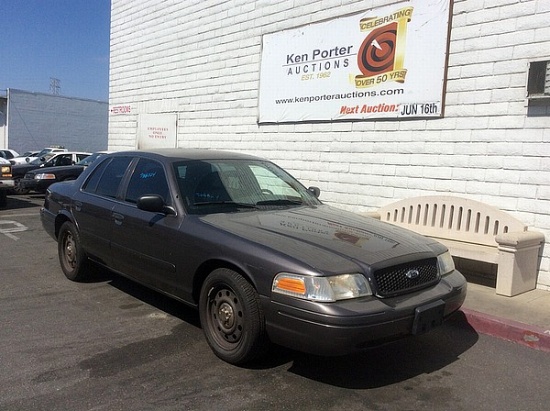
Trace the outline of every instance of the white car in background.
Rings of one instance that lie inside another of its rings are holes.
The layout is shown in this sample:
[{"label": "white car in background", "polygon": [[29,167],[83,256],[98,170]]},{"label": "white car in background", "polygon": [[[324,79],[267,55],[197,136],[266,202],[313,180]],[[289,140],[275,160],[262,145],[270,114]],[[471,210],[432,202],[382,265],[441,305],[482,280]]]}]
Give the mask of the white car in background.
[{"label": "white car in background", "polygon": [[23,164],[27,163],[26,158],[31,157],[36,158],[37,154],[38,156],[39,151],[27,151],[22,154],[9,160],[9,161],[12,165],[19,164]]},{"label": "white car in background", "polygon": [[20,155],[16,151],[9,149],[0,149],[0,164],[11,164],[10,160]]},{"label": "white car in background", "polygon": [[65,152],[69,151],[65,148],[61,147],[47,147],[38,152],[26,152],[30,155],[24,156],[26,157],[21,156],[16,158],[11,159],[10,162],[12,165],[29,163],[35,159],[44,157],[50,153]]}]

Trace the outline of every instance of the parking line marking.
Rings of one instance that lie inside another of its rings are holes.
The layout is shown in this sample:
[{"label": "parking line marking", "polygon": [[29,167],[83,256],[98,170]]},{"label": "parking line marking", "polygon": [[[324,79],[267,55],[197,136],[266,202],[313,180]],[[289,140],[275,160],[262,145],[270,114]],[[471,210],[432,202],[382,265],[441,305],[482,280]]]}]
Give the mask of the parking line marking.
[{"label": "parking line marking", "polygon": [[36,216],[40,216],[40,214],[38,213],[23,213],[21,214],[12,214],[4,216],[7,217],[5,218],[10,217],[10,218],[17,217],[21,217]]},{"label": "parking line marking", "polygon": [[[4,220],[0,220],[0,233],[1,233],[12,239],[16,241],[20,238],[12,234],[12,233],[25,231],[29,228],[24,225],[16,221]],[[4,228],[2,227],[5,225],[12,225],[12,227]]]}]

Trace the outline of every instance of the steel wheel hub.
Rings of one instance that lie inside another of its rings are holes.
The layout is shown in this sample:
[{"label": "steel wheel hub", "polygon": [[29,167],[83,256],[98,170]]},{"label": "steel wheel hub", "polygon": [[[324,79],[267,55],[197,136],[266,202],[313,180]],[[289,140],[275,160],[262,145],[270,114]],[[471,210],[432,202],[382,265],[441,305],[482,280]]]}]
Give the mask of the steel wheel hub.
[{"label": "steel wheel hub", "polygon": [[219,338],[227,343],[237,343],[240,339],[242,335],[243,325],[243,315],[239,300],[235,294],[230,290],[226,289],[222,289],[217,291],[211,300],[210,313],[212,327],[216,329]]},{"label": "steel wheel hub", "polygon": [[65,244],[65,257],[67,262],[70,266],[74,267],[75,263],[75,246],[74,241],[73,241],[71,236],[67,236]]},{"label": "steel wheel hub", "polygon": [[221,324],[224,329],[230,329],[233,327],[234,323],[234,316],[233,309],[230,305],[226,303],[222,303],[219,307],[218,312],[218,317]]}]

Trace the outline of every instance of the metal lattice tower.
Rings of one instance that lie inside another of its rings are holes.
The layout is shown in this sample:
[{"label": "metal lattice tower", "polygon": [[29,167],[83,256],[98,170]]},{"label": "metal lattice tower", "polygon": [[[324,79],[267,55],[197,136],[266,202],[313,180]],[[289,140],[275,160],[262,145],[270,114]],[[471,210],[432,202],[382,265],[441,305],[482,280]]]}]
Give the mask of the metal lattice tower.
[{"label": "metal lattice tower", "polygon": [[60,93],[60,80],[56,78],[51,77],[50,80],[50,90],[51,94],[55,95],[59,95]]}]

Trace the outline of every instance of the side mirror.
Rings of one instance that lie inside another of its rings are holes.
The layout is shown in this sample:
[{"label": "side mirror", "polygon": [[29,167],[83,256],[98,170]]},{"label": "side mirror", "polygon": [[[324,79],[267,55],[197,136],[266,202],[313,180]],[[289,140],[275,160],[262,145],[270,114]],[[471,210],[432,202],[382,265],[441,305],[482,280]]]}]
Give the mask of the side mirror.
[{"label": "side mirror", "polygon": [[317,198],[319,198],[320,194],[321,193],[320,188],[313,186],[312,187],[308,187],[308,191],[309,191]]},{"label": "side mirror", "polygon": [[157,195],[145,195],[138,198],[137,203],[137,208],[145,211],[164,214],[169,215],[175,215],[176,213],[173,207],[167,206],[161,196]]},{"label": "side mirror", "polygon": [[28,164],[30,162],[30,158],[28,157],[26,157],[25,160]]}]

